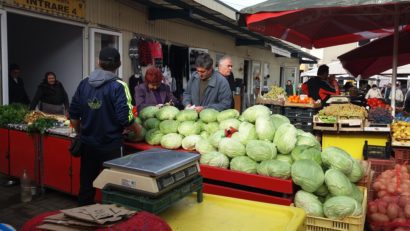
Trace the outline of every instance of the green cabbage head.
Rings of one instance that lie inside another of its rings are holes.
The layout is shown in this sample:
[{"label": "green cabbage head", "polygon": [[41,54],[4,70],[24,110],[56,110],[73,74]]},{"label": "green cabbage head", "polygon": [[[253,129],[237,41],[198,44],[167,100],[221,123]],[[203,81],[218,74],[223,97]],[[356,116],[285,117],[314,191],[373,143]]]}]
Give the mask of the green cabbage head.
[{"label": "green cabbage head", "polygon": [[242,114],[245,120],[251,123],[255,123],[257,117],[262,116],[270,116],[271,114],[271,110],[267,107],[263,105],[255,105],[246,109]]},{"label": "green cabbage head", "polygon": [[275,177],[283,179],[287,179],[290,177],[291,171],[291,165],[285,162],[283,162],[276,160],[272,159],[270,160],[265,160],[260,163],[257,168],[257,173],[260,175]]},{"label": "green cabbage head", "polygon": [[229,119],[233,118],[235,119],[239,117],[240,113],[235,109],[229,109],[222,111],[218,114],[217,119],[218,123],[219,122]]},{"label": "green cabbage head", "polygon": [[198,117],[198,113],[193,109],[184,109],[186,110],[179,111],[179,112],[176,116],[176,120],[180,122],[187,121],[196,121]]},{"label": "green cabbage head", "polygon": [[357,201],[350,197],[344,196],[336,196],[330,198],[323,204],[323,208],[325,216],[331,219],[340,220],[341,220],[346,217],[353,215],[358,205]]},{"label": "green cabbage head", "polygon": [[203,138],[199,135],[190,135],[183,138],[182,143],[182,148],[186,150],[195,150],[196,143]]},{"label": "green cabbage head", "polygon": [[161,133],[166,134],[173,133],[177,133],[180,122],[173,120],[163,120],[165,121],[161,121],[159,125],[159,130],[160,128]]},{"label": "green cabbage head", "polygon": [[254,125],[248,122],[241,122],[241,123],[239,126],[238,132],[237,132],[232,135],[232,139],[233,138],[240,140],[241,142],[242,143],[246,145],[249,140],[255,140],[257,139],[256,130]]},{"label": "green cabbage head", "polygon": [[347,175],[350,174],[353,168],[354,160],[348,153],[341,149],[337,147],[328,147],[322,151],[322,160],[324,164],[331,168],[339,170],[345,174]]},{"label": "green cabbage head", "polygon": [[227,169],[229,166],[229,162],[230,164],[228,157],[221,153],[216,151],[215,151],[204,154],[201,154],[200,161],[201,164],[203,164],[215,167],[223,168]]},{"label": "green cabbage head", "polygon": [[183,135],[186,136],[200,134],[201,130],[201,129],[200,125],[193,121],[183,121],[185,122],[181,122],[178,127],[178,133]]},{"label": "green cabbage head", "polygon": [[297,132],[295,127],[291,124],[282,124],[277,130],[274,137],[274,142],[278,150],[281,154],[289,154],[295,147],[297,141],[296,134]]},{"label": "green cabbage head", "polygon": [[273,139],[275,135],[275,131],[276,129],[269,116],[259,116],[256,120],[255,125],[256,133],[258,137],[259,140],[262,140],[273,141]]},{"label": "green cabbage head", "polygon": [[301,190],[299,190],[296,194],[294,200],[295,205],[296,207],[304,209],[307,215],[319,217],[324,217],[323,209],[322,204],[318,198],[318,197],[308,192]]},{"label": "green cabbage head", "polygon": [[362,178],[364,174],[364,170],[359,160],[353,159],[353,165],[351,173],[347,175],[350,181],[355,183],[362,179]]},{"label": "green cabbage head", "polygon": [[290,155],[282,154],[278,154],[276,157],[276,158],[278,161],[282,161],[287,163],[291,165],[292,165],[294,161],[292,157]]},{"label": "green cabbage head", "polygon": [[207,108],[203,110],[199,113],[199,115],[201,120],[206,123],[215,122],[217,121],[217,117],[219,113],[217,110],[211,108]]},{"label": "green cabbage head", "polygon": [[210,134],[209,141],[212,145],[213,146],[216,148],[220,147],[219,146],[219,143],[222,138],[225,138],[225,131],[223,130],[219,130],[217,131],[211,135]]},{"label": "green cabbage head", "polygon": [[321,152],[318,149],[304,145],[300,145],[302,146],[297,146],[292,150],[291,155],[294,160],[306,159],[310,159],[315,161],[316,162],[320,165],[322,164],[321,156]]},{"label": "green cabbage head", "polygon": [[218,149],[219,151],[220,152],[232,158],[238,156],[244,156],[246,152],[245,146],[238,140],[233,138],[222,138],[219,143]]},{"label": "green cabbage head", "polygon": [[219,124],[216,122],[212,122],[208,123],[203,123],[203,127],[202,125],[204,131],[209,132],[207,133],[212,134],[218,130],[219,130]]},{"label": "green cabbage head", "polygon": [[351,196],[352,194],[352,189],[350,180],[340,171],[335,169],[328,169],[325,174],[325,182],[330,192],[333,196]]},{"label": "green cabbage head", "polygon": [[170,149],[178,149],[181,147],[182,141],[182,135],[175,133],[171,133],[164,135],[161,139],[161,145],[163,148]]},{"label": "green cabbage head", "polygon": [[156,114],[159,110],[159,108],[155,106],[148,106],[144,108],[140,111],[139,116],[142,120],[146,120],[146,119],[155,117]]},{"label": "green cabbage head", "polygon": [[274,115],[270,115],[272,116],[270,117],[274,125],[275,129],[277,129],[283,124],[290,124],[290,120],[286,117],[282,115],[278,114],[272,114]]},{"label": "green cabbage head", "polygon": [[148,118],[148,119],[144,121],[143,125],[146,129],[150,130],[149,129],[157,128],[155,129],[159,128],[160,121],[158,119],[154,118]]},{"label": "green cabbage head", "polygon": [[212,152],[217,150],[209,143],[208,139],[206,139],[202,138],[196,142],[195,149],[201,154],[206,154]]},{"label": "green cabbage head", "polygon": [[255,175],[258,164],[247,156],[237,156],[232,159],[230,163],[230,169],[233,170],[249,173],[254,173]]},{"label": "green cabbage head", "polygon": [[159,145],[161,141],[162,137],[164,134],[158,129],[153,128],[155,129],[151,129],[146,133],[145,137],[145,141],[149,144],[152,145]]},{"label": "green cabbage head", "polygon": [[160,120],[174,120],[179,112],[178,108],[177,108],[173,106],[162,106],[164,107],[160,108],[156,114],[156,117]]},{"label": "green cabbage head", "polygon": [[219,125],[219,129],[230,129],[231,127],[237,129],[238,131],[239,125],[242,123],[239,120],[231,118],[232,119],[228,119],[220,122]]},{"label": "green cabbage head", "polygon": [[277,152],[276,148],[274,144],[270,142],[261,140],[249,140],[246,146],[246,154],[252,159],[258,162],[261,161],[274,159],[276,156]]},{"label": "green cabbage head", "polygon": [[316,191],[324,182],[324,174],[322,169],[320,165],[318,165],[315,161],[307,159],[303,159],[294,162],[291,169],[291,173],[292,179],[294,183],[302,187],[303,190],[312,193]]}]

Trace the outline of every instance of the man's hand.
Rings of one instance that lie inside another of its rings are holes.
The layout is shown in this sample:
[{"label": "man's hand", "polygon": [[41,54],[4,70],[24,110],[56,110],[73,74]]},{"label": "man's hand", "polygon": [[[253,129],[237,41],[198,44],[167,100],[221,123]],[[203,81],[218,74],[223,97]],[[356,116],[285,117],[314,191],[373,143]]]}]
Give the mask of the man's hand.
[{"label": "man's hand", "polygon": [[199,113],[205,108],[202,106],[199,106],[195,107],[195,109],[197,112],[198,113]]},{"label": "man's hand", "polygon": [[142,129],[141,125],[137,124],[139,123],[134,122],[134,123],[126,128],[126,130],[133,131],[135,135],[139,135],[140,134]]}]

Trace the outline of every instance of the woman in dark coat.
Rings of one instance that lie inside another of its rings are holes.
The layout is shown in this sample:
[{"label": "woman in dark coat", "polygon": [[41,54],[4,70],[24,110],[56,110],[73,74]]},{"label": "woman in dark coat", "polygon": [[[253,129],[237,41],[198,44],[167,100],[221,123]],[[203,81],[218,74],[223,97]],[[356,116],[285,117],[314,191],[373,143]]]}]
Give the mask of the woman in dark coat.
[{"label": "woman in dark coat", "polygon": [[34,110],[38,104],[40,110],[46,113],[54,114],[58,114],[65,115],[68,110],[69,102],[67,94],[62,84],[58,81],[57,81],[55,73],[51,72],[46,72],[43,81],[39,85],[33,100],[30,105],[30,110]]},{"label": "woman in dark coat", "polygon": [[179,103],[170,90],[170,87],[162,82],[163,76],[161,72],[158,68],[154,67],[150,67],[146,72],[145,76],[145,80],[144,84],[141,84],[135,88],[135,96],[134,94],[135,101],[135,105],[139,112],[144,108],[148,106],[152,106],[169,103],[178,107]]}]

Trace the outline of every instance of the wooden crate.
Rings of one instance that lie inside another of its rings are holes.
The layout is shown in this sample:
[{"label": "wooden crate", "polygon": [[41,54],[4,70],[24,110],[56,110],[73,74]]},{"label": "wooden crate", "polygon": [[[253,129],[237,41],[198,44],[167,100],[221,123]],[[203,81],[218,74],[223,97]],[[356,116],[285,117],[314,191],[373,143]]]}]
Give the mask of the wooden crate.
[{"label": "wooden crate", "polygon": [[258,97],[256,100],[256,104],[273,105],[283,106],[284,104],[284,100],[275,99],[277,100],[266,98]]},{"label": "wooden crate", "polygon": [[364,123],[363,119],[357,118],[353,118],[345,119],[339,118],[338,121],[338,130],[341,131],[363,131],[364,129]]},{"label": "wooden crate", "polygon": [[331,123],[322,121],[318,115],[315,115],[313,118],[313,128],[314,130],[329,131],[337,131],[338,129],[338,124],[336,123]]},{"label": "wooden crate", "polygon": [[319,108],[321,107],[321,103],[314,103],[310,104],[300,103],[293,103],[286,101],[285,100],[284,106],[293,107],[310,108]]},{"label": "wooden crate", "polygon": [[381,132],[390,132],[390,124],[384,124],[372,123],[370,120],[369,122],[366,118],[365,122],[364,131]]}]

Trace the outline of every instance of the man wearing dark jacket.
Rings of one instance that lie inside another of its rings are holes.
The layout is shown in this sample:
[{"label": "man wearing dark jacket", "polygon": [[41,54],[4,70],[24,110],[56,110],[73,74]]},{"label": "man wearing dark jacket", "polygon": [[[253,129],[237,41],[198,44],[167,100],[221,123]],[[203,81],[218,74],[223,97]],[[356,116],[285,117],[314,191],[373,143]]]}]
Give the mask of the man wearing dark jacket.
[{"label": "man wearing dark jacket", "polygon": [[20,78],[21,69],[20,68],[17,64],[11,64],[9,68],[9,103],[19,103],[27,105],[31,104],[30,103],[30,101],[26,92],[22,78]]},{"label": "man wearing dark jacket", "polygon": [[[303,84],[302,89],[304,93],[304,94],[308,94],[308,96],[313,98],[315,101],[319,99],[324,103],[325,102],[329,99],[330,95],[332,95],[339,94],[339,90],[338,88],[337,81],[334,79],[329,79],[329,67],[326,65],[320,65],[317,72],[317,77],[312,78]],[[332,85],[329,85],[329,81],[330,83]]]},{"label": "man wearing dark jacket", "polygon": [[80,185],[79,200],[79,205],[85,205],[94,203],[95,190],[92,185],[94,180],[98,175],[102,167],[103,162],[120,157],[122,154],[123,131],[125,127],[139,135],[141,128],[135,121],[133,117],[130,92],[126,84],[115,75],[115,72],[121,64],[120,59],[120,55],[116,49],[112,48],[104,48],[100,51],[99,58],[99,66],[103,69],[97,69],[92,72],[89,77],[81,81],[72,99],[69,111],[72,125],[81,138],[82,147],[81,154]]}]

